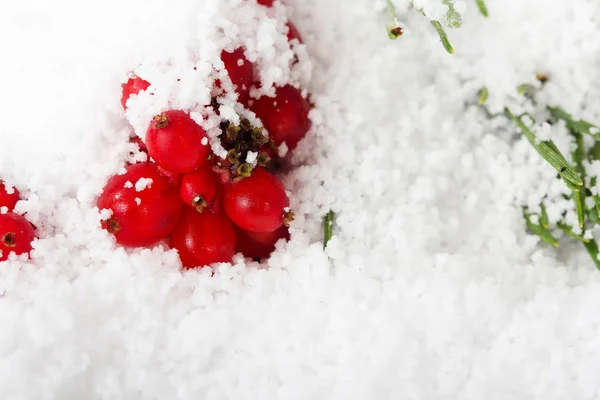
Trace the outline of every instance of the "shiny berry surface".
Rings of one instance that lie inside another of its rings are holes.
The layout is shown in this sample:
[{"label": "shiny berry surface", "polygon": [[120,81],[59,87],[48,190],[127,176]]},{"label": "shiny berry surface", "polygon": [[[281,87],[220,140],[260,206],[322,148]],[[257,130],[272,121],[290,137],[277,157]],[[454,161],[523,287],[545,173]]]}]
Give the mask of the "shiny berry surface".
[{"label": "shiny berry surface", "polygon": [[169,171],[177,173],[189,173],[207,164],[211,149],[204,129],[195,122],[186,112],[178,110],[169,110],[154,117],[148,128],[145,141],[150,155],[158,165]]},{"label": "shiny berry surface", "polygon": [[0,214],[0,261],[4,261],[8,259],[9,254],[13,252],[18,255],[29,253],[32,249],[31,243],[35,237],[35,230],[29,221],[24,217],[18,214],[10,212],[4,214]]},{"label": "shiny berry surface", "polygon": [[289,200],[282,184],[277,177],[262,168],[258,168],[252,172],[250,177],[225,185],[224,189],[223,204],[226,213],[236,225],[247,231],[254,232],[272,232],[283,226],[286,215],[286,210],[289,206]]},{"label": "shiny berry surface", "polygon": [[132,76],[127,82],[122,85],[122,93],[121,102],[123,109],[127,110],[127,104],[126,106],[127,101],[131,95],[136,95],[145,90],[150,86],[150,83],[137,76]]},{"label": "shiny berry surface", "polygon": [[240,252],[245,256],[256,260],[260,260],[269,257],[275,249],[275,244],[281,239],[289,240],[290,237],[288,227],[283,226],[273,232],[261,233],[247,232],[236,226],[236,236],[237,240],[236,247],[236,251]]},{"label": "shiny berry surface", "polygon": [[208,166],[197,171],[183,176],[180,192],[181,197],[184,203],[195,208],[198,212],[202,212],[207,207],[213,204],[221,186],[219,175],[214,172],[210,166]]},{"label": "shiny berry surface", "polygon": [[97,205],[100,210],[107,209],[113,211],[108,220],[102,221],[102,226],[116,237],[116,242],[124,246],[135,247],[151,246],[170,234],[179,219],[183,205],[179,195],[178,187],[172,184],[165,176],[161,174],[156,165],[152,163],[142,163],[128,166],[125,174],[113,176],[108,182],[98,200]]},{"label": "shiny berry surface", "polygon": [[243,48],[239,48],[231,52],[223,51],[221,54],[221,59],[224,63],[225,67],[238,95],[238,101],[244,104],[249,100],[249,93],[253,82],[254,74],[254,65],[245,57]]},{"label": "shiny berry surface", "polygon": [[187,269],[206,266],[218,262],[231,262],[232,258],[235,253],[235,246],[236,238],[233,225],[226,216],[213,214],[208,212],[199,213],[191,208],[185,208],[181,218],[170,237],[170,246],[178,251],[183,267]]},{"label": "shiny berry surface", "polygon": [[255,101],[251,109],[262,122],[270,137],[277,146],[285,142],[289,149],[294,149],[300,141],[305,137],[311,126],[311,122],[309,118],[310,105],[307,99],[303,98],[300,91],[292,86],[288,85],[276,89],[276,93],[275,97],[262,97]]},{"label": "shiny berry surface", "polygon": [[20,198],[20,194],[17,189],[13,187],[9,189],[0,179],[0,207],[7,207],[8,211],[12,211]]}]

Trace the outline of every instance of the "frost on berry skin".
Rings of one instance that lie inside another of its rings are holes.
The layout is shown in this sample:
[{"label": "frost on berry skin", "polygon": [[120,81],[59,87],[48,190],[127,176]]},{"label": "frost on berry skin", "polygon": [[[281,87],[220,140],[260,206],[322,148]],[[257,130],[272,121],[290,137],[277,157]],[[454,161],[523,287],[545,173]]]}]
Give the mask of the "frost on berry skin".
[{"label": "frost on berry skin", "polygon": [[121,103],[124,110],[128,109],[126,105],[127,101],[131,95],[136,95],[145,90],[150,86],[150,83],[137,76],[133,75],[135,76],[130,77],[128,81],[122,85],[122,92]]},{"label": "frost on berry skin", "polygon": [[262,122],[270,137],[277,146],[285,142],[290,150],[294,149],[297,145],[305,136],[312,124],[309,118],[310,104],[307,99],[303,98],[301,92],[290,84],[276,89],[275,97],[268,97],[264,96],[255,101],[251,109]]},{"label": "frost on berry skin", "polygon": [[[137,247],[150,246],[169,235],[178,221],[183,205],[179,197],[178,188],[162,175],[155,164],[149,163],[141,163],[127,167],[125,174],[113,176],[108,182],[98,200],[97,205],[100,210],[107,209],[112,211],[110,218],[102,222],[102,227],[115,236],[117,243],[130,247]],[[136,190],[135,185],[131,185],[131,182],[138,182],[143,179],[149,179],[153,182],[140,191]]]},{"label": "frost on berry skin", "polygon": [[288,227],[282,225],[280,228],[272,232],[262,233],[249,232],[235,226],[236,238],[236,251],[241,253],[245,256],[256,260],[260,260],[269,257],[275,249],[275,244],[281,239],[289,240],[290,236]]},{"label": "frost on berry skin", "polygon": [[211,148],[203,139],[207,137],[205,130],[194,121],[186,112],[179,110],[169,110],[154,117],[148,128],[145,141],[150,155],[158,165],[169,171],[177,173],[189,173],[207,164]]},{"label": "frost on berry skin", "polygon": [[[235,86],[235,90],[238,95],[238,101],[243,104],[248,103],[250,90],[254,79],[254,66],[245,56],[243,48],[238,48],[232,52],[223,51],[221,54],[221,59],[233,85]],[[215,86],[220,86],[220,82],[215,82]]]},{"label": "frost on berry skin", "polygon": [[251,176],[224,186],[223,206],[226,213],[236,225],[245,230],[252,232],[273,232],[286,223],[291,215],[287,210],[289,206],[289,199],[286,194],[284,187],[277,177],[262,168],[258,168],[252,172]]},{"label": "frost on berry skin", "polygon": [[13,252],[17,255],[28,253],[32,250],[31,242],[35,239],[35,231],[31,223],[24,217],[15,213],[9,212],[5,214],[0,214],[0,261],[4,261],[8,259],[9,254]]},{"label": "frost on berry skin", "polygon": [[16,188],[12,187],[6,187],[2,180],[0,180],[0,207],[7,207],[8,211],[12,211],[20,198],[20,194]]},{"label": "frost on berry skin", "polygon": [[209,167],[205,167],[193,173],[187,174],[183,176],[181,184],[180,194],[183,201],[186,205],[193,207],[199,212],[203,212],[207,206],[212,206],[216,199],[221,185],[219,180],[219,176]]},{"label": "frost on berry skin", "polygon": [[233,225],[225,215],[215,215],[207,212],[199,213],[191,208],[185,208],[181,218],[170,237],[170,246],[178,251],[183,267],[187,269],[206,266],[219,262],[231,262],[235,251],[236,236]]}]

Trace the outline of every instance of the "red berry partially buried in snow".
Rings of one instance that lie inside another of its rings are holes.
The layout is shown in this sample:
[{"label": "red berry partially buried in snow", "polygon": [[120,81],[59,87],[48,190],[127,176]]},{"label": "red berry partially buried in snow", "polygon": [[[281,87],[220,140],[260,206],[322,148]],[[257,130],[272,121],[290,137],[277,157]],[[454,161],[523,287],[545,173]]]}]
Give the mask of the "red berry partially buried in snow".
[{"label": "red berry partially buried in snow", "polygon": [[197,171],[183,176],[180,192],[181,197],[184,203],[195,208],[198,212],[202,212],[208,206],[214,202],[219,190],[220,185],[221,187],[219,176],[213,171],[211,167],[205,167]]},{"label": "red berry partially buried in snow", "polygon": [[257,3],[261,5],[269,7],[273,6],[274,0],[257,0]]},{"label": "red berry partially buried in snow", "polygon": [[132,76],[127,82],[122,85],[122,93],[121,102],[123,109],[127,109],[126,105],[127,101],[131,95],[136,95],[145,90],[150,86],[150,83],[137,76]]},{"label": "red berry partially buried in snow", "polygon": [[0,261],[4,261],[8,259],[9,254],[13,252],[17,255],[28,253],[32,250],[31,242],[35,239],[35,232],[33,227],[30,222],[26,220],[23,216],[10,212],[4,214],[0,214]]},{"label": "red berry partially buried in snow", "polygon": [[[244,104],[249,100],[249,93],[253,82],[254,74],[254,65],[245,57],[243,48],[239,48],[231,52],[222,51],[221,58],[227,71],[231,81],[235,87],[236,93],[238,93],[238,101]],[[220,82],[216,82],[215,85],[220,86]]]},{"label": "red berry partially buried in snow", "polygon": [[303,43],[302,37],[296,27],[292,22],[288,22],[287,24],[288,30],[287,37],[289,42],[290,42],[295,39],[299,41],[299,43]]},{"label": "red berry partially buried in snow", "polygon": [[20,198],[20,195],[17,189],[13,187],[6,187],[2,180],[0,180],[0,207],[7,207],[8,211],[12,211]]},{"label": "red berry partially buried in snow", "polygon": [[226,213],[236,225],[247,231],[254,232],[273,232],[292,219],[293,215],[286,210],[289,206],[289,201],[282,183],[273,175],[262,168],[258,168],[252,172],[251,176],[224,186],[223,206]]},{"label": "red berry partially buried in snow", "polygon": [[278,146],[285,142],[290,150],[295,148],[300,140],[302,140],[311,127],[311,122],[308,116],[310,109],[310,105],[307,99],[303,98],[301,92],[290,84],[276,89],[276,93],[275,97],[268,97],[264,96],[255,101],[251,109],[262,122],[274,143]]},{"label": "red berry partially buried in snow", "polygon": [[235,243],[236,239],[234,229],[232,224],[226,216],[222,215],[215,215],[207,212],[199,213],[191,208],[185,208],[180,220],[170,237],[170,246],[178,251],[182,263],[184,268],[192,268],[206,266],[213,263],[220,262],[230,262],[235,252]]},{"label": "red berry partially buried in snow", "polygon": [[205,130],[194,121],[186,112],[178,110],[170,110],[155,116],[146,132],[146,145],[150,155],[158,165],[169,171],[177,173],[189,173],[207,164],[211,150]]},{"label": "red berry partially buried in snow", "polygon": [[183,205],[179,196],[178,188],[170,182],[168,178],[161,174],[156,165],[151,163],[141,163],[128,166],[125,174],[113,176],[108,182],[98,200],[97,206],[100,210],[105,209],[111,210],[112,214],[107,220],[102,222],[102,226],[115,236],[118,243],[124,246],[137,247],[150,246],[169,235],[178,221]]},{"label": "red berry partially buried in snow", "polygon": [[289,240],[290,237],[288,227],[283,226],[273,232],[265,233],[255,233],[245,231],[238,227],[236,227],[236,250],[245,256],[257,260],[269,257],[275,249],[275,244],[281,239]]}]

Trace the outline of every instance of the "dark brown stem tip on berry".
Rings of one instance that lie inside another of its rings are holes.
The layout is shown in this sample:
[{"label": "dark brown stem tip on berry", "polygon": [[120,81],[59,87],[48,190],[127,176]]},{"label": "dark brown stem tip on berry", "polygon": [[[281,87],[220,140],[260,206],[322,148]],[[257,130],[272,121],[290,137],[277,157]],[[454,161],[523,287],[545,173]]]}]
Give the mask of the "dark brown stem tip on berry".
[{"label": "dark brown stem tip on berry", "polygon": [[159,129],[165,128],[169,123],[169,121],[168,117],[165,112],[157,115],[153,118],[153,124],[154,128]]},{"label": "dark brown stem tip on berry", "polygon": [[237,172],[239,176],[247,177],[251,176],[252,170],[252,168],[250,164],[246,163],[243,163],[239,165],[237,169]]},{"label": "dark brown stem tip on berry", "polygon": [[263,128],[256,128],[252,130],[251,135],[251,139],[254,144],[258,146],[261,146],[267,143],[268,139],[263,133]]},{"label": "dark brown stem tip on berry", "polygon": [[192,206],[200,213],[202,213],[207,206],[208,205],[206,201],[204,200],[202,196],[196,196],[193,200],[192,202]]},{"label": "dark brown stem tip on berry", "polygon": [[289,228],[290,224],[294,219],[295,215],[294,213],[290,211],[291,212],[286,212],[283,216],[283,222],[285,226]]},{"label": "dark brown stem tip on berry", "polygon": [[2,236],[2,241],[4,245],[5,246],[9,248],[15,247],[16,245],[16,234],[13,232],[8,232]]},{"label": "dark brown stem tip on berry", "polygon": [[232,164],[237,165],[239,162],[240,155],[237,150],[233,149],[230,149],[227,154],[227,160]]},{"label": "dark brown stem tip on berry", "polygon": [[117,221],[113,219],[109,219],[106,224],[107,224],[107,231],[112,234],[115,234],[120,231],[121,227],[120,223]]}]

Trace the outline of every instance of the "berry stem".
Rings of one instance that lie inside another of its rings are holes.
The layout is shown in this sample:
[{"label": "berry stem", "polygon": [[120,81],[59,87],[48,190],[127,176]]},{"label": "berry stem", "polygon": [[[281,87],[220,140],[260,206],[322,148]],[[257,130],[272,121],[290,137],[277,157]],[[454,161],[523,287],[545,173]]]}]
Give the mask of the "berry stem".
[{"label": "berry stem", "polygon": [[332,236],[333,226],[335,215],[333,211],[330,211],[325,215],[324,220],[324,233],[323,248],[325,249]]}]

